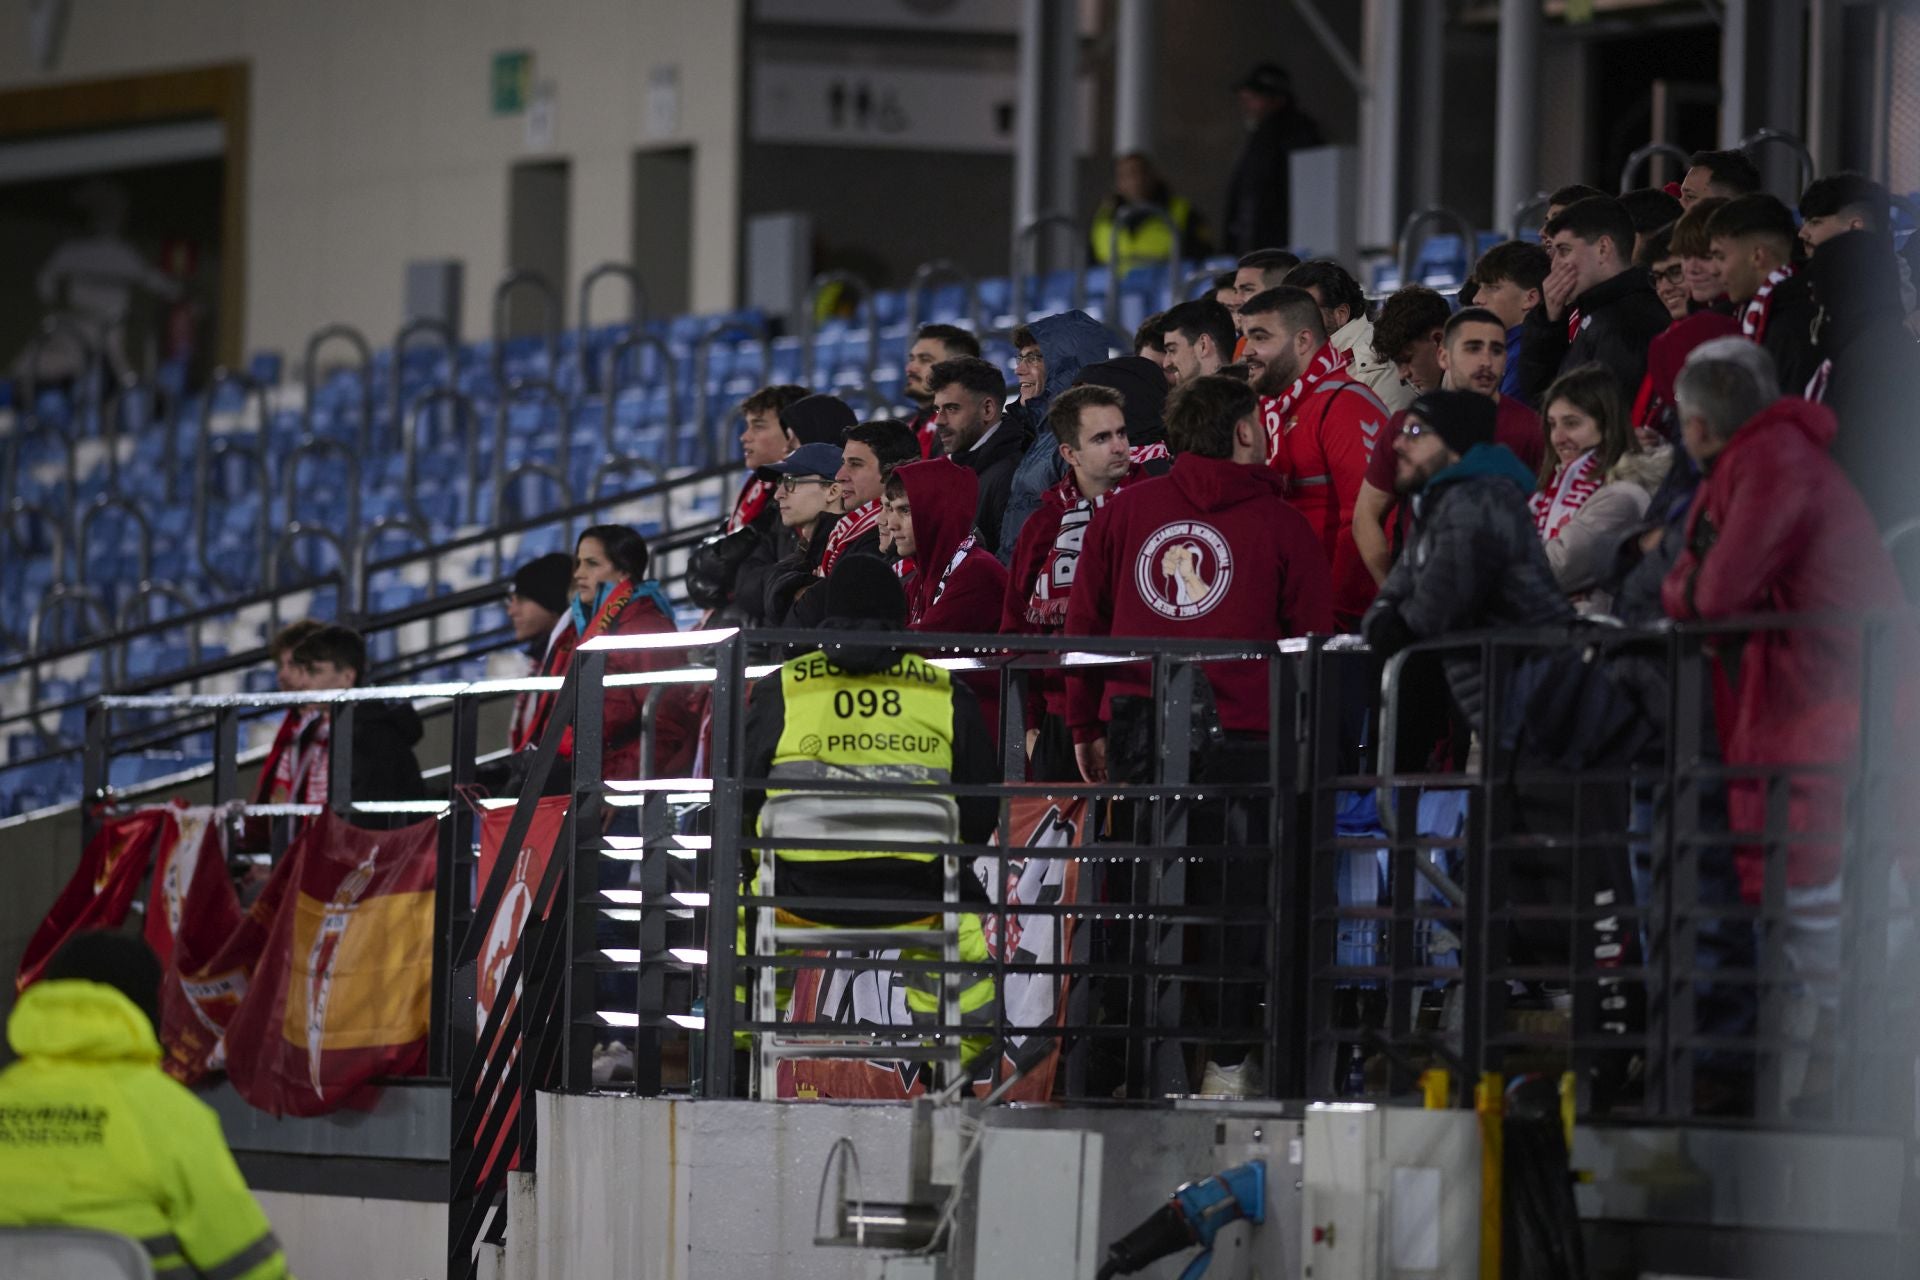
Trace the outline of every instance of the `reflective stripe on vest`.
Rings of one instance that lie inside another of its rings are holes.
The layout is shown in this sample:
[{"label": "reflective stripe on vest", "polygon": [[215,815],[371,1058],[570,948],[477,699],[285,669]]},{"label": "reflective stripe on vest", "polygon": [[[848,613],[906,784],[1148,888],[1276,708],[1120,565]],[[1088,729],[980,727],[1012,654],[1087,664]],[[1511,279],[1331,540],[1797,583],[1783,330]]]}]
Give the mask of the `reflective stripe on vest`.
[{"label": "reflective stripe on vest", "polygon": [[[950,674],[914,654],[901,655],[889,668],[869,674],[847,673],[822,653],[816,652],[786,662],[780,670],[786,720],[775,750],[768,780],[849,780],[940,785],[951,781],[953,698]],[[841,861],[854,858],[895,857],[931,862],[931,854],[808,850],[782,851],[781,858],[794,861]],[[770,786],[769,799],[782,793]]]}]

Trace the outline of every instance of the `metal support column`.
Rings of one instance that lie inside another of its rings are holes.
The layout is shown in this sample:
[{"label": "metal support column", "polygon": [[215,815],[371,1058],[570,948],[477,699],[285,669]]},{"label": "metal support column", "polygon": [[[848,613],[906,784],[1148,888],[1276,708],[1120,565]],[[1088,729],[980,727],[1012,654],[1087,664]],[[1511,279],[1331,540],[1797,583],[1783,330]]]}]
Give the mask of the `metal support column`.
[{"label": "metal support column", "polygon": [[1747,70],[1750,28],[1748,0],[1724,0],[1722,7],[1722,29],[1720,71],[1721,105],[1719,124],[1719,146],[1723,149],[1735,149],[1746,132],[1747,104]]},{"label": "metal support column", "polygon": [[[1423,4],[1418,6],[1416,32],[1419,105],[1415,125],[1413,169],[1416,205],[1424,208],[1442,204],[1442,168],[1446,98],[1445,85],[1447,6],[1443,4]],[[1466,248],[1470,268],[1473,247],[1470,243]]]},{"label": "metal support column", "polygon": [[1399,120],[1402,77],[1404,8],[1402,0],[1363,0],[1361,39],[1364,85],[1359,112],[1359,170],[1361,175],[1359,238],[1362,247],[1373,248],[1395,243],[1399,204]]},{"label": "metal support column", "polygon": [[1115,157],[1135,152],[1153,154],[1155,141],[1156,35],[1158,8],[1156,0],[1117,0],[1115,20],[1114,122],[1113,151]]},{"label": "metal support column", "polygon": [[[1077,5],[1068,0],[1024,0],[1021,23],[1015,165],[1014,235],[1044,214],[1062,214],[1078,220],[1077,164],[1077,89],[1078,49]],[[1046,252],[1041,262],[1058,266],[1069,263],[1073,247],[1060,227],[1042,233]]]},{"label": "metal support column", "polygon": [[1501,0],[1498,40],[1498,65],[1493,212],[1497,220],[1503,220],[1536,190],[1538,67],[1540,52],[1541,8],[1540,0]]}]

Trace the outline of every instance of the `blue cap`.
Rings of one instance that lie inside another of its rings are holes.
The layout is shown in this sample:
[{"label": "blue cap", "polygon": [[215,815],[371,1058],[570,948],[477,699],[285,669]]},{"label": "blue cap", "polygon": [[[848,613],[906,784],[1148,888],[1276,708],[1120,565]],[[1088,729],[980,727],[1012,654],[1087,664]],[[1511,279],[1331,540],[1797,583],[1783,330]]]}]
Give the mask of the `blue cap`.
[{"label": "blue cap", "polygon": [[816,477],[831,480],[838,472],[842,463],[842,451],[840,447],[825,443],[816,442],[801,445],[780,462],[757,468],[756,477],[768,481],[776,481],[787,476]]}]

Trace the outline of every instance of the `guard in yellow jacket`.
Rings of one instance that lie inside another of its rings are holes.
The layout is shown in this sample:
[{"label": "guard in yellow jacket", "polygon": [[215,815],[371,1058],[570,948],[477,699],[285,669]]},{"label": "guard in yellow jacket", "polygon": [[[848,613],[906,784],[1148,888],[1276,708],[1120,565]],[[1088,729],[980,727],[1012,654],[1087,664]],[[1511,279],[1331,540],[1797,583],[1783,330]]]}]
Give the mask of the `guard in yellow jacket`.
[{"label": "guard in yellow jacket", "polygon": [[71,939],[51,961],[45,977],[22,993],[6,1025],[10,1045],[20,1059],[0,1074],[0,1226],[65,1226],[110,1231],[136,1240],[148,1249],[158,1280],[277,1280],[290,1272],[267,1218],[240,1175],[214,1112],[160,1069],[161,1050],[153,1027],[161,973],[152,952],[137,937],[93,932]]}]

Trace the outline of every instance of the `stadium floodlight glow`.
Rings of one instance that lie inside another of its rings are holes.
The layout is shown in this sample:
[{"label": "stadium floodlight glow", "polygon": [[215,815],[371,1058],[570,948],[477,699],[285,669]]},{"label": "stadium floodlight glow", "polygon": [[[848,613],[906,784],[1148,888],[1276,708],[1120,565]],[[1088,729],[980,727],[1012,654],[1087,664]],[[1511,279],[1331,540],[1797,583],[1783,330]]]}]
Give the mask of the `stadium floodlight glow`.
[{"label": "stadium floodlight glow", "polygon": [[576,652],[646,651],[664,649],[691,649],[719,643],[739,634],[739,628],[716,628],[684,632],[664,632],[633,635],[602,635],[583,642],[577,648]]}]

